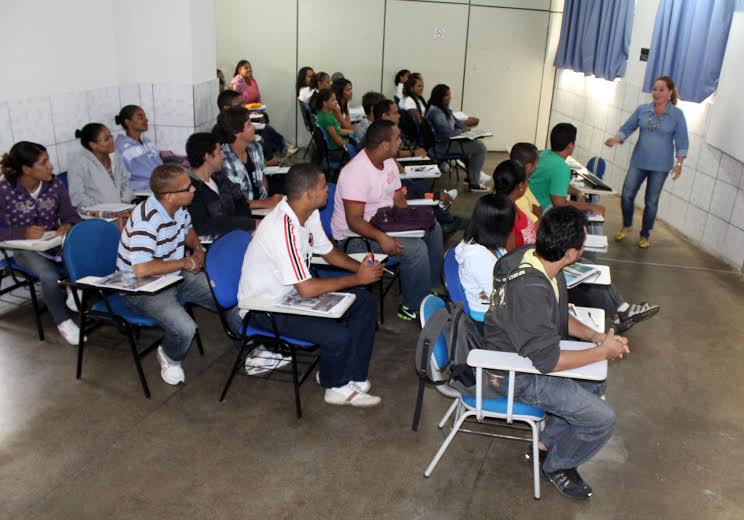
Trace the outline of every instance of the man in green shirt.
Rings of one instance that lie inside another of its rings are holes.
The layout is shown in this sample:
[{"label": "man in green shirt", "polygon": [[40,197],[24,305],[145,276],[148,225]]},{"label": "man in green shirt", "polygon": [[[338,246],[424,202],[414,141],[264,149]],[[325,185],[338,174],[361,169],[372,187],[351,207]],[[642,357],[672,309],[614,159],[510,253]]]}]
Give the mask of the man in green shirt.
[{"label": "man in green shirt", "polygon": [[[559,123],[551,131],[550,138],[551,150],[545,150],[541,153],[537,168],[529,180],[529,187],[545,211],[553,206],[574,206],[581,210],[603,215],[605,211],[604,206],[587,203],[583,195],[576,189],[570,186],[571,171],[565,160],[574,151],[577,132],[576,127],[569,123]],[[567,199],[568,194],[578,196],[576,202]]]}]

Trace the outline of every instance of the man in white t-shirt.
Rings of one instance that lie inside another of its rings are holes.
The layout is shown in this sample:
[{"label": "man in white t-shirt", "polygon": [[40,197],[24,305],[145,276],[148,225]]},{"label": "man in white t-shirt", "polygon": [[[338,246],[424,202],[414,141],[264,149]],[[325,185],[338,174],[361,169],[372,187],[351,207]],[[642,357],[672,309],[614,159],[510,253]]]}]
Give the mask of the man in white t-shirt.
[{"label": "man in white t-shirt", "polygon": [[[324,399],[327,403],[360,407],[376,406],[382,399],[368,393],[371,385],[367,377],[376,328],[376,303],[370,292],[360,287],[378,282],[382,275],[382,265],[372,260],[370,255],[360,263],[334,247],[324,232],[318,210],[326,205],[328,192],[324,174],[317,166],[310,164],[297,164],[292,167],[286,177],[287,195],[259,225],[245,254],[238,293],[238,305],[243,315],[250,307],[250,302],[268,298],[274,300],[290,293],[296,293],[305,299],[336,291],[354,292],[356,300],[341,320],[285,314],[273,314],[282,335],[318,344],[320,349],[319,383],[326,388]],[[321,255],[328,264],[354,273],[346,276],[331,278],[314,278],[309,270],[310,260],[313,254]],[[271,323],[265,314],[253,313],[250,320],[252,326],[265,330],[272,330]]]},{"label": "man in white t-shirt", "polygon": [[443,241],[441,227],[436,223],[434,229],[423,238],[393,238],[370,224],[370,220],[381,207],[407,207],[395,158],[400,144],[400,131],[393,121],[380,120],[372,123],[367,132],[367,141],[365,149],[357,154],[340,172],[335,196],[333,217],[331,224],[334,240],[349,240],[346,250],[350,252],[366,252],[366,245],[361,239],[346,239],[351,232],[367,238],[374,252],[383,252],[400,260],[402,292],[402,301],[398,309],[398,318],[405,320],[416,320],[421,301],[432,289],[440,287],[443,256]]}]

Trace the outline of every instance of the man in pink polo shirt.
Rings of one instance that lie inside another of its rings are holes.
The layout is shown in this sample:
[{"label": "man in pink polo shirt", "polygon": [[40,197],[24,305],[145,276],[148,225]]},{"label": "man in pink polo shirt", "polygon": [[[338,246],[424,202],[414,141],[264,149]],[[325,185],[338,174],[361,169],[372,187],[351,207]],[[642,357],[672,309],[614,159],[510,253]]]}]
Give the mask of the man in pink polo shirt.
[{"label": "man in pink polo shirt", "polygon": [[393,238],[368,223],[380,207],[407,207],[395,158],[400,144],[400,131],[393,121],[377,120],[368,128],[365,149],[359,153],[342,169],[338,181],[334,201],[334,211],[331,223],[333,238],[341,242],[349,241],[346,252],[366,252],[366,246],[362,240],[347,238],[351,232],[367,238],[374,252],[383,252],[400,260],[402,300],[398,310],[398,318],[405,320],[416,320],[421,300],[434,288],[440,287],[443,256],[443,241],[441,228],[438,223],[424,238]]}]

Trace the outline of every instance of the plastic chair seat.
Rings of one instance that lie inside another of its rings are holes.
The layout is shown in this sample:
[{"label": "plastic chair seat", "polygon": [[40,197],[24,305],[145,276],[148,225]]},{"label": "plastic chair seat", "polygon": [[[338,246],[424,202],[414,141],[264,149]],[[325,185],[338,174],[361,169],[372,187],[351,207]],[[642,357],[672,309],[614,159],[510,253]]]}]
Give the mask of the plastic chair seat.
[{"label": "plastic chair seat", "polygon": [[[149,327],[157,327],[157,322],[150,317],[139,313],[130,308],[119,294],[108,295],[108,300],[114,313],[129,323],[135,325]],[[108,314],[108,310],[104,301],[100,300],[92,306],[92,310],[94,311]]]},{"label": "plastic chair seat", "polygon": [[[542,409],[514,400],[513,415],[524,416],[529,417],[536,421],[541,421],[545,418],[545,413]],[[507,396],[494,399],[483,399],[483,411],[496,414],[507,414]],[[465,396],[460,398],[465,406],[473,410],[476,409],[476,396]]]},{"label": "plastic chair seat", "polygon": [[[308,348],[316,346],[315,344],[310,342],[289,337],[280,335],[281,340],[296,346]],[[273,333],[252,327],[249,326],[246,332],[246,336],[261,336],[274,338],[275,337]]]}]

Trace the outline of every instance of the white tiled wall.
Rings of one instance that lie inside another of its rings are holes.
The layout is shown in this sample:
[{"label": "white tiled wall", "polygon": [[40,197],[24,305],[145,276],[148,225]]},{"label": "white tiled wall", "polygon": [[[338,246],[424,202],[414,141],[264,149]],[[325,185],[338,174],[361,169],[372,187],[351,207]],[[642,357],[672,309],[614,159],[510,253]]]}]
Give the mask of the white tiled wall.
[{"label": "white tiled wall", "polygon": [[[710,110],[709,103],[698,104],[679,102],[688,123],[690,147],[681,177],[675,181],[668,179],[661,196],[658,217],[713,254],[722,258],[740,270],[744,270],[744,164],[706,143],[704,137]],[[610,149],[602,145],[604,140],[615,133],[639,103],[648,102],[649,94],[641,92],[641,86],[632,82],[630,78],[609,82],[586,77],[582,74],[559,69],[554,93],[550,127],[559,122],[569,122],[578,127],[577,149],[574,155],[583,163],[593,156],[600,155],[608,162],[605,178],[617,191],[621,189],[628,167],[632,150],[637,138],[637,132],[623,145]],[[645,187],[641,187],[636,203],[642,206]]]}]

